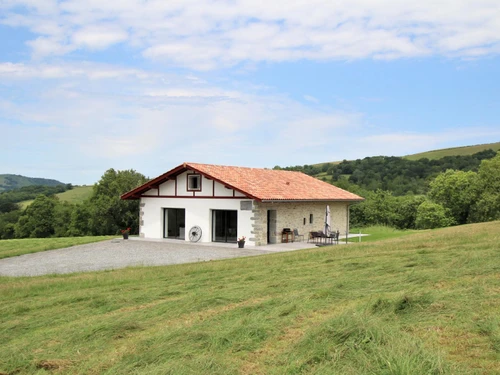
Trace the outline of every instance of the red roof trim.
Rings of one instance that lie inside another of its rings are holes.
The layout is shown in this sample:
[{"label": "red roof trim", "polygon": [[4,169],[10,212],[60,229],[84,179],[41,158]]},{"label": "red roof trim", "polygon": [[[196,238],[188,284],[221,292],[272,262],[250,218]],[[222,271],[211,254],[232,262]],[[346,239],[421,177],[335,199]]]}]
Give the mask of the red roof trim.
[{"label": "red roof trim", "polygon": [[159,189],[159,185],[160,185],[166,181],[171,179],[177,175],[179,171],[184,169],[184,165],[179,166],[140,186],[122,195],[121,199],[125,200],[130,199],[139,199],[141,194],[150,189],[155,188]]},{"label": "red roof trim", "polygon": [[[249,194],[223,181],[205,173],[194,167],[190,166],[190,169],[195,171],[207,177],[207,176],[214,181],[218,182],[228,188],[230,188],[243,194],[247,197],[250,198],[260,201],[262,200]],[[243,198],[245,197],[240,197]]]}]

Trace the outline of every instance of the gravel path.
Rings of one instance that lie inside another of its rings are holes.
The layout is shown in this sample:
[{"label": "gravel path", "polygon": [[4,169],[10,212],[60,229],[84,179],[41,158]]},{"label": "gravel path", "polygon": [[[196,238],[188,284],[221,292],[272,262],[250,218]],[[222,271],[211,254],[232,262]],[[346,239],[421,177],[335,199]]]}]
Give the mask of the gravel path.
[{"label": "gravel path", "polygon": [[238,249],[235,244],[231,246],[201,245],[187,244],[179,241],[167,242],[159,242],[136,240],[112,240],[89,244],[19,256],[0,260],[0,276],[33,276],[49,274],[58,274],[89,271],[107,270],[132,266],[169,265],[238,257],[259,255],[276,252],[268,250],[251,248]]}]

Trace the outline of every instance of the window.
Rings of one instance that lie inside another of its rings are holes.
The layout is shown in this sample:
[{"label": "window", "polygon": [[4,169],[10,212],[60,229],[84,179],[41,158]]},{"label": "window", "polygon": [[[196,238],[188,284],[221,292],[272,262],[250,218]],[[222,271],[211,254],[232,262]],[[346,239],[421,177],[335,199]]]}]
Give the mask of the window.
[{"label": "window", "polygon": [[313,214],[310,214],[309,221],[310,224],[313,224]]},{"label": "window", "polygon": [[303,218],[303,225],[306,225],[306,218]]},{"label": "window", "polygon": [[193,174],[187,176],[187,190],[190,191],[201,191],[201,176],[199,175]]}]

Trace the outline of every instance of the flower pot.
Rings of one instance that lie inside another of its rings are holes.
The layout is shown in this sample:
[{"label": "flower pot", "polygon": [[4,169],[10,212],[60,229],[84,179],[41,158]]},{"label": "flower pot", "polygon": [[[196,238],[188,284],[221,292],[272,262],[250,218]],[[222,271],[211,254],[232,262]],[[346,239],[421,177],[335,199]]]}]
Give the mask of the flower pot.
[{"label": "flower pot", "polygon": [[238,248],[244,248],[245,242],[246,241],[240,241],[236,242],[238,243]]},{"label": "flower pot", "polygon": [[129,235],[129,233],[123,233],[122,236],[123,234],[123,239],[126,240],[128,239]]}]

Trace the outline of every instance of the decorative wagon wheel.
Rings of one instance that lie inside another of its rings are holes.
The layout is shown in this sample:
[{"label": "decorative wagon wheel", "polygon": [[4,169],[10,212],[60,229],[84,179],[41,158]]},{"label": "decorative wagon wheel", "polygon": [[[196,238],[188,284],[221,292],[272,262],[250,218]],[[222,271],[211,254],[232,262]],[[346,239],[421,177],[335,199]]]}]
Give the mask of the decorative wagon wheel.
[{"label": "decorative wagon wheel", "polygon": [[189,231],[189,238],[191,242],[197,242],[201,239],[202,233],[202,229],[198,226],[193,226]]}]

